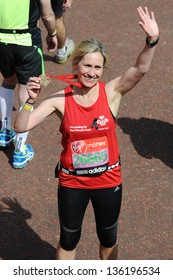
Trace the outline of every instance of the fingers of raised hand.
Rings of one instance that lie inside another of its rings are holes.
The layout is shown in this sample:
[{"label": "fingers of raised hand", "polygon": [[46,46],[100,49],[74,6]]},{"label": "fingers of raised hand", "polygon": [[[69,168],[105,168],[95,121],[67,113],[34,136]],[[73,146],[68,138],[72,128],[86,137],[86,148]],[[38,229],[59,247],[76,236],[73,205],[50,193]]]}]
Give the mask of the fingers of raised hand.
[{"label": "fingers of raised hand", "polygon": [[138,13],[140,17],[143,22],[147,22],[149,20],[155,20],[154,13],[151,11],[150,13],[147,7],[142,8],[141,6],[137,8]]}]

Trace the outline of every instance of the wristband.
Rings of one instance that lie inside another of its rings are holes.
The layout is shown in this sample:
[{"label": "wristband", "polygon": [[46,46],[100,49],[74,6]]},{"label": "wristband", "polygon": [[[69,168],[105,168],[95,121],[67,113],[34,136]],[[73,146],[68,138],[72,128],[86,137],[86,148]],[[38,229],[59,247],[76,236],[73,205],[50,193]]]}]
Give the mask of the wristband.
[{"label": "wristband", "polygon": [[48,34],[50,37],[54,37],[57,36],[57,31],[55,30],[53,34],[48,33]]},{"label": "wristband", "polygon": [[35,102],[30,102],[29,99],[31,98],[28,98],[25,103],[27,103],[31,105],[32,105],[36,102],[34,101]]},{"label": "wristband", "polygon": [[147,35],[146,40],[146,44],[151,47],[153,47],[158,43],[159,39],[159,36],[155,41],[151,42],[150,43],[149,38]]},{"label": "wristband", "polygon": [[28,111],[31,111],[32,109],[33,108],[25,103],[24,104],[23,108]]}]

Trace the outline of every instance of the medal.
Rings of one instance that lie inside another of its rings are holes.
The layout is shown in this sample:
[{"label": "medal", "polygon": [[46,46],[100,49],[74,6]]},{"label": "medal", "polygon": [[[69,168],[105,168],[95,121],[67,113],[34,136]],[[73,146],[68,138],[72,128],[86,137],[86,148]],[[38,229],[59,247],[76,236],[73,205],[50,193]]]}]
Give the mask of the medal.
[{"label": "medal", "polygon": [[47,87],[51,81],[49,77],[45,75],[40,75],[41,80],[40,81],[41,86]]}]

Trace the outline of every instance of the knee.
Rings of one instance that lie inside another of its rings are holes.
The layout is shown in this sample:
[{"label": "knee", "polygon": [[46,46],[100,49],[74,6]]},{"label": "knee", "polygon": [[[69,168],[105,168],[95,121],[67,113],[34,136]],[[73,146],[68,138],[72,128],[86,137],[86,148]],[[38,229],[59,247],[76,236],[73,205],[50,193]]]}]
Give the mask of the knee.
[{"label": "knee", "polygon": [[114,246],[117,242],[117,221],[116,223],[109,227],[97,227],[97,234],[101,245],[107,248],[110,248]]},{"label": "knee", "polygon": [[64,226],[61,226],[60,243],[61,246],[64,250],[69,251],[74,250],[76,247],[80,239],[81,234],[81,230],[80,228],[78,229],[70,229]]}]

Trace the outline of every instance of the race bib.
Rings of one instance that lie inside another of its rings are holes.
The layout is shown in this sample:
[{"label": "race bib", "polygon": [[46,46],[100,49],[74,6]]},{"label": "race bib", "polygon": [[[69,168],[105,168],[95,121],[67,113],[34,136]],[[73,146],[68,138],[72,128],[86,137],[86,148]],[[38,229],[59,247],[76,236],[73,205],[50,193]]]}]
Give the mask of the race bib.
[{"label": "race bib", "polygon": [[98,174],[106,171],[107,169],[108,164],[109,160],[108,143],[107,138],[108,137],[105,136],[101,137],[90,139],[81,140],[75,141],[71,143],[72,158],[73,166],[74,169],[80,169],[84,170],[82,174]]}]

